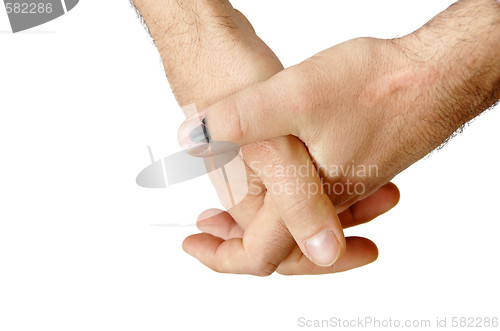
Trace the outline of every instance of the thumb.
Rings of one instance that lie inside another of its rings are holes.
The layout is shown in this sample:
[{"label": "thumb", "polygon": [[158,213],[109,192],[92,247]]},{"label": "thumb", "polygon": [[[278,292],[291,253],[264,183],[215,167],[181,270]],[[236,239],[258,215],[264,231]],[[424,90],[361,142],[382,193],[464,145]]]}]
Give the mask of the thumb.
[{"label": "thumb", "polygon": [[[341,259],[345,253],[346,243],[341,223],[333,205],[323,188],[321,180],[317,171],[309,156],[306,148],[298,138],[283,137],[275,139],[265,147],[267,152],[273,156],[272,160],[251,162],[250,166],[264,183],[267,189],[266,193],[271,199],[278,211],[285,225],[303,253],[310,261],[319,266],[326,267],[332,265]],[[247,152],[250,156],[254,153],[261,153],[261,149],[254,151],[251,149]]]},{"label": "thumb", "polygon": [[233,142],[241,146],[255,142],[296,133],[297,116],[292,116],[291,112],[298,107],[294,102],[298,94],[285,80],[286,76],[284,71],[264,82],[259,83],[230,96],[201,111],[199,115],[190,118],[181,125],[178,136],[180,146],[185,150],[203,146],[215,141],[224,141]]}]

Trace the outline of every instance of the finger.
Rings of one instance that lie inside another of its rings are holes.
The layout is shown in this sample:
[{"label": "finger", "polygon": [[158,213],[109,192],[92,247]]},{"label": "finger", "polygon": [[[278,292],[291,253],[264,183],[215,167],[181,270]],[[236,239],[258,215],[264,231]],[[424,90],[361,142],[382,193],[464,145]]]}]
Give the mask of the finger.
[{"label": "finger", "polygon": [[[227,240],[205,233],[189,236],[182,245],[185,251],[213,270],[224,273],[250,274],[260,276],[267,276],[271,274],[277,269],[279,273],[287,275],[306,274],[321,274],[338,272],[360,267],[376,260],[378,253],[377,247],[368,239],[360,238],[347,238],[347,252],[343,259],[331,267],[320,267],[309,261],[296,245],[294,250],[290,251],[290,247],[296,244],[291,240],[287,241],[282,239],[289,238],[284,227],[278,226],[279,222],[268,222],[274,217],[280,217],[275,211],[264,218],[259,218],[258,223],[254,227],[252,222],[249,230],[245,232],[245,239],[235,238]],[[263,233],[262,228],[267,222],[276,225],[265,229]],[[281,246],[276,246],[276,241],[281,242]],[[269,245],[266,249],[260,245]],[[261,240],[258,238],[266,238]]]},{"label": "finger", "polygon": [[217,209],[209,209],[200,214],[199,218],[198,216],[197,226],[200,231],[207,233],[220,238],[226,240],[233,238],[242,238],[244,232],[242,228],[235,221],[231,215],[224,211]]},{"label": "finger", "polygon": [[260,209],[258,214],[245,231],[243,238],[234,238],[227,240],[205,233],[190,236],[184,240],[183,249],[188,253],[213,270],[223,273],[250,274],[260,276],[267,276],[273,273],[290,252],[293,246],[294,242],[285,226],[279,221],[280,217],[272,202],[268,202]]},{"label": "finger", "polygon": [[332,266],[328,267],[321,267],[316,265],[306,258],[297,247],[284,262],[280,264],[277,272],[283,275],[304,275],[327,274],[346,271],[366,265],[375,261],[378,256],[378,250],[375,244],[366,238],[354,237],[348,237],[346,240],[346,254],[342,259]]},{"label": "finger", "polygon": [[[339,215],[342,226],[344,229],[366,223],[387,212],[397,205],[400,196],[399,191],[396,185],[392,183],[388,183],[382,187],[370,196],[358,202]],[[198,228],[203,232],[208,233],[225,240],[233,238],[243,238],[244,228],[248,227],[249,222],[242,224],[237,223],[231,215],[225,211],[217,209],[209,209],[200,214],[197,223]]]},{"label": "finger", "polygon": [[399,190],[396,185],[392,183],[388,183],[366,198],[355,203],[355,204],[339,215],[340,220],[344,229],[366,223],[387,212],[398,204],[400,196]]},{"label": "finger", "polygon": [[296,123],[300,123],[299,112],[293,111],[301,108],[300,96],[298,84],[301,80],[291,79],[291,70],[287,69],[265,81],[251,86],[224,99],[201,111],[201,115],[197,115],[184,122],[179,129],[178,138],[180,146],[185,150],[206,145],[212,141],[228,141],[236,143],[241,146],[251,143],[291,134],[296,136]]},{"label": "finger", "polygon": [[[215,209],[205,211],[200,216],[199,228],[207,233],[190,237],[186,239],[183,246],[186,251],[214,270],[221,272],[255,274],[263,276],[271,273],[278,263],[278,272],[285,275],[300,274],[323,274],[344,271],[362,266],[375,261],[378,255],[378,251],[375,245],[367,239],[361,238],[346,238],[346,256],[331,267],[320,267],[309,261],[298,247],[293,240],[285,240],[290,235],[282,233],[283,227],[275,208],[270,211],[266,209],[267,217],[263,223],[265,227],[255,234],[255,226],[248,231],[246,242],[258,241],[253,245],[243,245],[244,241],[239,236],[241,230],[234,220],[228,213]],[[387,211],[396,204],[399,198],[399,192],[395,184],[389,183],[378,190],[371,196],[358,202],[347,211],[341,214],[341,219],[348,227],[364,223]],[[270,238],[259,242],[259,238],[269,238],[265,233],[281,233],[282,243],[276,247],[277,240]],[[259,253],[259,244],[268,245],[270,249],[280,248],[273,254]],[[235,240],[224,241],[233,238],[240,238]],[[346,224],[346,214],[349,218]],[[263,257],[258,259],[257,255]],[[269,208],[268,204],[264,208]],[[269,225],[274,223],[274,227]]]},{"label": "finger", "polygon": [[303,143],[296,137],[289,136],[274,139],[260,146],[260,153],[266,152],[273,161],[264,171],[254,170],[262,179],[267,189],[267,194],[271,197],[283,220],[301,250],[311,261],[320,266],[330,266],[342,257],[345,251],[345,240],[340,221],[332,203],[324,191],[320,178]]}]

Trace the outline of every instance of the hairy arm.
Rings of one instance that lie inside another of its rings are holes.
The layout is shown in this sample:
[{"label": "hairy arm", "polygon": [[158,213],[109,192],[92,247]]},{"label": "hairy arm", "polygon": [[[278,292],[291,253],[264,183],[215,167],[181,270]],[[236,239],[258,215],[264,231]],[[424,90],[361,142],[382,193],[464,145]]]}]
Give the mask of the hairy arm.
[{"label": "hairy arm", "polygon": [[[200,109],[246,86],[250,83],[264,79],[283,68],[279,66],[267,66],[266,58],[272,58],[279,63],[273,53],[256,37],[252,27],[240,13],[234,9],[227,0],[132,0],[145,23],[161,56],[166,74],[175,96],[181,106],[193,103]],[[256,63],[270,70],[269,74],[262,76],[263,70],[252,70]]]},{"label": "hairy arm", "polygon": [[[133,4],[142,17],[157,46],[162,50],[170,49],[173,50],[178,47],[185,53],[202,46],[209,45],[214,38],[220,33],[222,33],[233,26],[231,19],[232,17],[233,9],[228,1],[224,0],[131,0]],[[177,62],[176,53],[172,51],[163,53],[167,58]]]},{"label": "hairy arm", "polygon": [[431,84],[424,84],[428,97],[428,107],[421,107],[417,116],[425,129],[422,135],[424,152],[430,147],[436,147],[456,130],[491,106],[500,99],[500,2],[496,0],[460,0],[414,33],[394,42],[401,45],[410,62],[417,68],[423,66],[426,70],[426,76]]}]

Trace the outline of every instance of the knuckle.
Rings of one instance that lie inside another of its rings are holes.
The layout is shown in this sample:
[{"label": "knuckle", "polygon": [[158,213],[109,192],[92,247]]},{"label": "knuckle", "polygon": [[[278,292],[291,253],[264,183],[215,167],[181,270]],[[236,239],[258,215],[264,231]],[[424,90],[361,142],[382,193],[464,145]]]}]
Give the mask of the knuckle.
[{"label": "knuckle", "polygon": [[226,105],[223,119],[220,120],[224,121],[221,123],[226,131],[227,135],[227,140],[235,142],[241,141],[244,136],[246,131],[244,121],[241,115],[242,108],[238,101],[232,98],[231,98]]},{"label": "knuckle", "polygon": [[257,276],[265,277],[269,276],[275,272],[279,265],[270,261],[271,257],[268,255],[272,252],[268,252],[261,247],[250,247],[249,251],[247,254],[250,268],[251,272],[250,273]]},{"label": "knuckle", "polygon": [[288,219],[293,218],[300,218],[305,221],[304,217],[305,218],[309,218],[309,216],[313,214],[314,210],[309,199],[305,198],[301,198],[299,199],[295,199],[290,205],[288,209],[287,208],[286,216],[284,216]]},{"label": "knuckle", "polygon": [[317,221],[316,218],[325,217],[326,210],[328,210],[327,206],[324,199],[314,199],[306,197],[302,197],[297,199],[293,199],[288,207],[286,212],[284,216],[285,221],[288,226],[293,226],[297,227],[302,228],[306,227]]},{"label": "knuckle", "polygon": [[268,102],[266,94],[260,86],[256,86],[249,89],[242,91],[238,96],[231,99],[229,107],[232,110],[227,112],[228,123],[227,124],[231,133],[230,138],[231,141],[242,142],[246,139],[255,138],[251,136],[259,132],[258,127],[259,124],[266,120],[266,110],[268,107]]},{"label": "knuckle", "polygon": [[278,267],[278,266],[272,263],[267,261],[264,259],[254,259],[252,265],[253,263],[253,272],[254,276],[267,277],[271,275],[275,272]]},{"label": "knuckle", "polygon": [[[287,172],[281,172],[286,165],[289,164],[290,160],[296,158],[303,157],[302,153],[303,149],[303,144],[301,140],[294,136],[284,136],[257,142],[245,147],[251,151],[251,156],[257,156],[267,161],[262,167],[266,168],[267,165],[270,170],[265,172],[267,174],[273,174],[277,172],[279,173],[272,177],[272,182],[276,182],[282,180],[286,180],[289,176]],[[264,175],[263,170],[258,173]]]}]

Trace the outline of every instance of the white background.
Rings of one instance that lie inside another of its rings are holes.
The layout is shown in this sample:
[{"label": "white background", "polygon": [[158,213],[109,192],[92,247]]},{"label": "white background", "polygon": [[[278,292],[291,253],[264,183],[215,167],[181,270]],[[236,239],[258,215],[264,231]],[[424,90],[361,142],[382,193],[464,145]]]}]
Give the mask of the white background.
[{"label": "white background", "polygon": [[[192,224],[199,211],[220,205],[206,177],[161,191],[143,189],[135,185],[135,175],[150,162],[146,146],[151,145],[158,158],[177,151],[176,130],[184,118],[171,93],[155,49],[127,1],[85,0],[63,17],[23,33],[11,34],[5,11],[0,5],[0,204],[0,330],[256,330],[295,330],[300,316],[312,319],[371,317],[399,319],[432,319],[439,317],[500,317],[498,253],[500,249],[498,205],[498,154],[500,114],[497,109],[484,114],[443,150],[435,153],[394,179],[403,193],[400,206],[370,224],[347,231],[348,235],[364,235],[379,244],[380,259],[367,267],[336,275],[287,277],[276,275],[266,278],[218,274],[206,268],[181,250],[182,238],[197,231],[193,226],[159,227],[153,224]],[[359,36],[392,37],[410,33],[454,1],[421,1],[234,0],[233,5],[245,13],[263,38],[288,67],[334,44]]]}]

